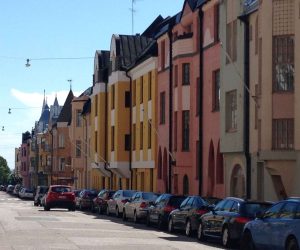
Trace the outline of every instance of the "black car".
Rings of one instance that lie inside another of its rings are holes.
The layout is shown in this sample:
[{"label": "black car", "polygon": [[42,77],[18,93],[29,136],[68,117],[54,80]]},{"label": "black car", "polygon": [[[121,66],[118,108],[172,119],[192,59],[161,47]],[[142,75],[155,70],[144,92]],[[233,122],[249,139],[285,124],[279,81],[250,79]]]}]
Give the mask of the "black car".
[{"label": "black car", "polygon": [[199,240],[205,240],[206,237],[210,237],[217,238],[221,239],[224,247],[228,247],[233,241],[240,241],[243,231],[244,225],[255,218],[255,214],[260,211],[264,211],[274,203],[269,202],[249,201],[238,198],[228,197],[217,204],[215,208],[212,211],[201,216],[199,223],[197,236]]},{"label": "black car", "polygon": [[146,222],[149,227],[152,224],[157,224],[160,229],[166,226],[167,225],[170,212],[178,208],[182,202],[186,197],[184,196],[174,195],[165,193],[165,194],[160,195],[157,199],[154,204],[149,207],[147,216],[147,220]]},{"label": "black car", "polygon": [[171,234],[175,229],[181,230],[185,230],[185,234],[188,236],[191,236],[193,232],[194,232],[198,229],[199,225],[199,220],[202,215],[210,211],[210,205],[202,198],[198,196],[189,196],[183,201],[178,209],[173,210],[170,214],[168,222],[168,230]]}]

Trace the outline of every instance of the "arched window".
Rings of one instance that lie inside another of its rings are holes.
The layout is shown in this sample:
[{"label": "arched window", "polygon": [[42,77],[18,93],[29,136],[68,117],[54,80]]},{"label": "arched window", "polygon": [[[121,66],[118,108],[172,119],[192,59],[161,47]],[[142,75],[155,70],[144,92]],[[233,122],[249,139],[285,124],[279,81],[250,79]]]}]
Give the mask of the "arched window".
[{"label": "arched window", "polygon": [[183,180],[183,195],[189,195],[189,180],[187,175],[184,175]]}]

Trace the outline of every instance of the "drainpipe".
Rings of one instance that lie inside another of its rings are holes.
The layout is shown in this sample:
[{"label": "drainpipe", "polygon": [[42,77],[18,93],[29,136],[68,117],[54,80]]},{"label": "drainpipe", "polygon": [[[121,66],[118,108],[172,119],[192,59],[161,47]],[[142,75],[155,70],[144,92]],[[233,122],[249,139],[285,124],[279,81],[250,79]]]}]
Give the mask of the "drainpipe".
[{"label": "drainpipe", "polygon": [[131,179],[130,184],[130,189],[134,188],[133,187],[133,179],[132,162],[132,78],[128,73],[128,71],[126,71],[126,75],[130,80],[130,116],[129,120],[130,124],[130,144],[129,157],[129,161],[130,179]]},{"label": "drainpipe", "polygon": [[108,168],[108,148],[107,150],[108,144],[108,96],[107,98],[108,92],[108,82],[105,82],[105,148],[104,146],[105,152],[105,158],[104,169],[109,172],[110,172],[110,187],[108,188],[112,189],[113,185],[112,171]]},{"label": "drainpipe", "polygon": [[83,116],[83,118],[85,122],[85,187],[88,188],[88,174],[87,159],[87,120],[85,116]]},{"label": "drainpipe", "polygon": [[248,91],[249,87],[250,89],[249,68],[249,56],[250,52],[249,43],[249,21],[248,16],[243,16],[239,19],[245,24],[244,27],[244,81],[245,85],[244,92],[244,143],[244,150],[246,161],[246,195],[247,199],[251,199],[251,156],[249,151],[250,139],[249,141],[250,135],[250,112],[249,97],[250,93]]},{"label": "drainpipe", "polygon": [[54,146],[53,139],[53,133],[52,128],[51,130],[49,130],[50,135],[51,133],[51,162],[50,177],[50,182],[49,186],[52,185],[53,173],[53,144]]},{"label": "drainpipe", "polygon": [[200,6],[199,9],[199,23],[200,27],[199,32],[199,44],[200,48],[199,55],[199,75],[200,73],[199,80],[199,95],[198,99],[199,111],[198,117],[199,121],[199,147],[198,152],[197,152],[199,156],[198,165],[198,177],[199,181],[198,192],[199,196],[201,196],[203,191],[203,165],[202,167],[203,161],[203,123],[202,125],[203,119],[203,84],[204,80],[203,73],[204,72],[203,65],[203,51],[204,53],[203,46],[203,13],[202,6]]},{"label": "drainpipe", "polygon": [[172,142],[173,144],[172,136],[173,126],[172,122],[173,102],[173,62],[172,55],[173,57],[172,40],[172,29],[174,25],[173,23],[168,30],[169,46],[169,153],[169,161],[168,184],[168,188],[167,192],[172,194],[172,165],[176,163],[173,160],[171,155],[172,153]]}]

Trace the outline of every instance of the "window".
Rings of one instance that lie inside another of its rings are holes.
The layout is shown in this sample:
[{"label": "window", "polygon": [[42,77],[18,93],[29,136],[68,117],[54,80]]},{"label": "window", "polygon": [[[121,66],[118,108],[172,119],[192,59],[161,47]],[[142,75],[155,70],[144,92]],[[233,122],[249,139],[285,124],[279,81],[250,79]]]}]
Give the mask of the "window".
[{"label": "window", "polygon": [[140,103],[143,103],[143,76],[141,76],[140,79]]},{"label": "window", "polygon": [[287,202],[281,210],[280,213],[279,218],[284,219],[293,219],[295,214],[296,206],[297,208],[297,203],[292,202],[288,202],[288,204]]},{"label": "window", "polygon": [[223,211],[228,211],[228,213],[231,209],[234,203],[234,201],[230,200],[228,200],[225,205]]},{"label": "window", "polygon": [[294,36],[275,36],[273,39],[273,85],[274,91],[293,91],[294,89]]},{"label": "window", "polygon": [[174,86],[177,87],[178,85],[178,65],[175,65],[174,74]]},{"label": "window", "polygon": [[216,205],[215,210],[216,211],[223,211],[224,209],[225,203],[226,205],[227,199],[226,201],[225,199],[221,201]]},{"label": "window", "polygon": [[151,70],[148,74],[148,100],[151,100],[152,98],[152,74]]},{"label": "window", "polygon": [[76,152],[76,157],[81,157],[81,141],[80,140],[76,140],[76,150],[75,154]]},{"label": "window", "polygon": [[232,212],[237,213],[239,210],[239,206],[238,202],[234,202],[233,206],[231,208],[230,212]]},{"label": "window", "polygon": [[190,83],[190,65],[189,63],[185,63],[183,64],[182,65],[182,85],[189,85]]},{"label": "window", "polygon": [[136,104],[136,80],[134,80],[132,86],[132,105],[135,106]]},{"label": "window", "polygon": [[114,109],[115,107],[115,87],[113,84],[111,87],[111,109]]},{"label": "window", "polygon": [[130,92],[129,91],[125,91],[125,107],[128,107],[126,108],[130,107]]},{"label": "window", "polygon": [[165,124],[165,92],[161,92],[163,93],[160,93],[160,124]]},{"label": "window", "polygon": [[142,151],[143,147],[143,122],[140,122],[140,148]]},{"label": "window", "polygon": [[82,122],[82,118],[81,113],[83,111],[79,110],[76,110],[76,127],[81,127],[82,125],[81,126]]},{"label": "window", "polygon": [[217,70],[213,72],[213,111],[219,111],[220,109],[220,70]]},{"label": "window", "polygon": [[189,151],[189,111],[182,111],[182,143],[182,151]]},{"label": "window", "polygon": [[273,206],[265,212],[264,216],[263,216],[265,219],[270,218],[277,218],[279,214],[279,212],[283,204],[284,203],[280,203],[278,204],[277,204]]},{"label": "window", "polygon": [[113,125],[111,128],[111,151],[114,151],[115,149],[115,129]]},{"label": "window", "polygon": [[134,151],[136,148],[136,124],[133,124],[132,139],[132,147]]},{"label": "window", "polygon": [[98,97],[96,94],[95,99],[95,116],[99,115],[98,114]]},{"label": "window", "polygon": [[151,125],[152,123],[150,119],[148,122],[148,149],[152,148],[151,147],[152,141],[152,132]]},{"label": "window", "polygon": [[64,136],[65,135],[61,134],[59,136],[59,148],[64,148]]},{"label": "window", "polygon": [[164,70],[165,68],[165,41],[164,39],[161,43],[161,53],[160,57],[161,61],[161,70]]},{"label": "window", "polygon": [[273,131],[272,129],[273,137],[272,135],[273,141],[273,149],[285,149],[290,150],[294,148],[294,119],[273,119]]},{"label": "window", "polygon": [[130,149],[130,142],[131,144],[130,139],[130,135],[126,134],[125,137],[125,151],[129,151]]},{"label": "window", "polygon": [[95,153],[97,153],[98,149],[98,145],[97,140],[98,135],[97,131],[95,131],[94,136],[94,141],[95,147],[94,145],[95,149]]},{"label": "window", "polygon": [[62,171],[66,170],[65,169],[65,158],[60,158],[59,170]]},{"label": "window", "polygon": [[178,114],[176,110],[174,113],[174,150],[176,153],[177,149],[177,134],[178,118]]},{"label": "window", "polygon": [[[228,55],[232,61],[233,62],[235,62],[237,58],[237,20],[235,20],[230,23],[227,24],[226,31],[226,50]],[[226,63],[229,63],[230,61],[226,56]]]},{"label": "window", "polygon": [[237,91],[235,90],[226,93],[226,131],[229,132],[233,132],[237,130]]}]

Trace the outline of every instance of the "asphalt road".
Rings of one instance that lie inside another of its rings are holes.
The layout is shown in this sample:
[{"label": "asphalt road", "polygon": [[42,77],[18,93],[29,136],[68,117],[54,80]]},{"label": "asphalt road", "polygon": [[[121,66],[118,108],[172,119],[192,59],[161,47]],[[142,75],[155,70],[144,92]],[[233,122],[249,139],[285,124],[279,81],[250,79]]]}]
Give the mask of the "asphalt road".
[{"label": "asphalt road", "polygon": [[0,249],[26,250],[33,249],[37,250],[48,249],[85,249],[89,250],[96,249],[131,249],[153,250],[168,249],[186,249],[190,250],[197,249],[218,249],[220,246],[216,243],[201,244],[194,238],[189,238],[179,234],[170,234],[158,230],[154,228],[148,228],[142,224],[135,224],[131,222],[124,223],[121,219],[110,217],[104,215],[100,216],[86,212],[77,211],[73,213],[63,209],[56,209],[46,212],[40,207],[33,207],[33,201],[24,201],[9,195],[4,192],[0,191]]}]

